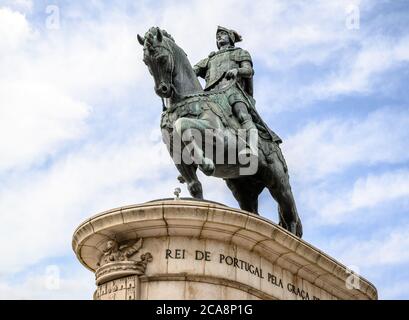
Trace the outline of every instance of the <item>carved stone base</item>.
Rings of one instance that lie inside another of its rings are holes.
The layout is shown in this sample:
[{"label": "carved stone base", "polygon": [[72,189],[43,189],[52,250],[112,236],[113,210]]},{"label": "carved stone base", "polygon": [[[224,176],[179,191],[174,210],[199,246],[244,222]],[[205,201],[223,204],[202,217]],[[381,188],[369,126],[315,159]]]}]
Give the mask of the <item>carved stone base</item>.
[{"label": "carved stone base", "polygon": [[104,283],[98,286],[98,287],[94,294],[94,300],[140,300],[140,280],[138,276],[125,276]]},{"label": "carved stone base", "polygon": [[131,275],[140,275],[144,273],[144,270],[136,265],[133,261],[119,261],[117,262],[113,262],[105,265],[97,269],[95,274],[96,280],[96,285],[102,284],[111,280],[116,279],[124,278]]},{"label": "carved stone base", "polygon": [[211,202],[187,200],[161,200],[115,209],[97,215],[83,223],[74,233],[73,248],[80,262],[87,268],[96,274],[97,289],[93,299],[277,299],[281,300],[298,299],[377,299],[377,289],[365,279],[349,272],[345,267],[327,255],[268,220],[259,216]]}]

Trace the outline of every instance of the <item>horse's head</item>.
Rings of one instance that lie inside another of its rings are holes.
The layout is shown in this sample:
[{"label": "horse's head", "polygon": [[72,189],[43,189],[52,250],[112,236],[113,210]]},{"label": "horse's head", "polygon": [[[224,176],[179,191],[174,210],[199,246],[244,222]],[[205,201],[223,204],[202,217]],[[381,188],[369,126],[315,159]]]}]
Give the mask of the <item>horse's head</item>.
[{"label": "horse's head", "polygon": [[143,59],[155,81],[155,91],[161,98],[171,98],[174,89],[173,82],[175,63],[171,44],[174,40],[167,32],[156,27],[152,27],[146,33],[144,37],[137,36],[139,42],[143,47],[144,54]]}]

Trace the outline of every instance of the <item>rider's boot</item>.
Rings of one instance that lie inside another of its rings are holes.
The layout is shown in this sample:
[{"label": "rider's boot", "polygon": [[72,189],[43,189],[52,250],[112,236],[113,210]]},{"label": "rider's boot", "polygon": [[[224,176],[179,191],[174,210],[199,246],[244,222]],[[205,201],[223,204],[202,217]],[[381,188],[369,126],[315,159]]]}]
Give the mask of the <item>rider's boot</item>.
[{"label": "rider's boot", "polygon": [[239,152],[239,156],[253,156],[258,157],[257,146],[258,130],[254,123],[251,119],[248,119],[241,124],[242,128],[246,131],[246,147],[242,150]]}]

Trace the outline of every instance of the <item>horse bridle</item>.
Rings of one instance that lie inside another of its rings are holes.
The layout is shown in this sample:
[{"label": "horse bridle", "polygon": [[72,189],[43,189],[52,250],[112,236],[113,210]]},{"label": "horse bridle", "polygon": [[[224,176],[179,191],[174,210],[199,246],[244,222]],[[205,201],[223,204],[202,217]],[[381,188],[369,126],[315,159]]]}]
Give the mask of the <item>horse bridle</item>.
[{"label": "horse bridle", "polygon": [[[175,65],[173,51],[165,44],[161,45],[152,46],[153,49],[161,48],[165,49],[169,54],[171,65],[170,80],[169,87],[171,91],[172,89],[172,96],[175,92],[177,96],[178,94],[178,93],[173,83],[173,75],[175,67]],[[167,108],[163,97],[161,97],[162,103],[163,111],[166,111]],[[160,85],[163,83],[161,82],[159,85]],[[159,67],[158,70],[160,70]]]}]

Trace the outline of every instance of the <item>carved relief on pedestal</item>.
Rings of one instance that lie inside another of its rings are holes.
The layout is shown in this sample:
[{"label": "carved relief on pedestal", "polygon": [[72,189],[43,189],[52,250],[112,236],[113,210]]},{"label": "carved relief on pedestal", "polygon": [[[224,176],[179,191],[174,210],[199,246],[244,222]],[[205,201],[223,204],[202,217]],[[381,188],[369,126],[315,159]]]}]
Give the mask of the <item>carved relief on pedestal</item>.
[{"label": "carved relief on pedestal", "polygon": [[137,254],[142,247],[144,239],[140,238],[135,241],[129,241],[121,244],[114,240],[107,241],[105,248],[98,264],[98,268],[95,273],[96,279],[96,284],[99,285],[103,284],[109,281],[133,275],[143,275],[145,272],[147,264],[152,261],[153,257],[149,252],[142,254],[137,260],[136,258]]},{"label": "carved relief on pedestal", "polygon": [[94,300],[135,300],[139,299],[139,280],[138,276],[130,276],[128,277],[122,278],[110,281],[98,286],[98,287],[94,294]]}]

